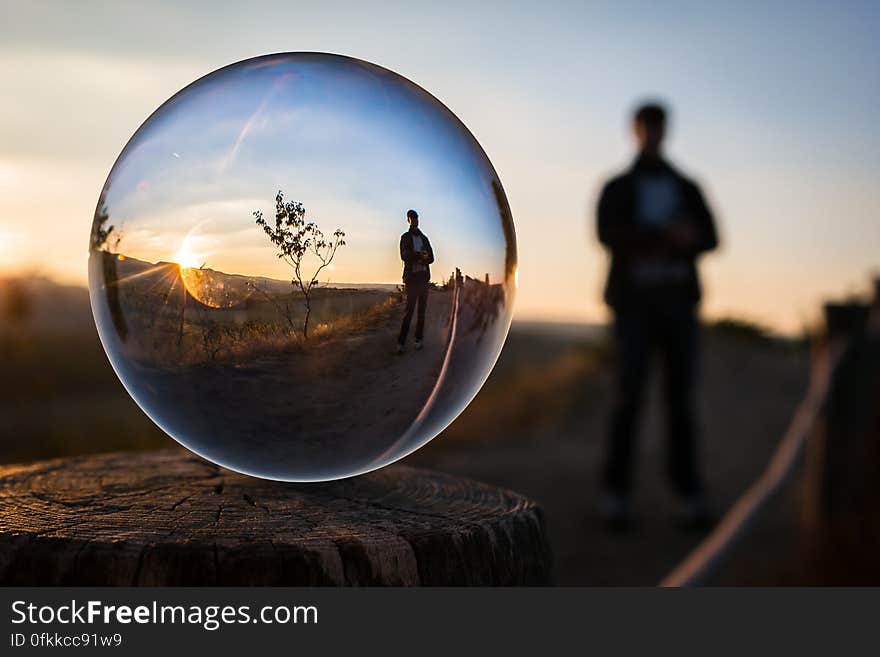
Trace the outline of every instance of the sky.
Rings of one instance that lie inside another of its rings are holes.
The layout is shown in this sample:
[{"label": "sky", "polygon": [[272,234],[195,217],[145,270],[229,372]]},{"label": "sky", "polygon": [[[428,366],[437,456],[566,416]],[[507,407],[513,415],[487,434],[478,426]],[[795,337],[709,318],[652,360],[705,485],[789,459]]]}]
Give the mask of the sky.
[{"label": "sky", "polygon": [[[328,55],[304,54],[255,58],[213,74],[184,90],[155,113],[130,141],[113,168],[102,199],[114,230],[109,243],[111,251],[151,262],[175,261],[184,266],[204,266],[221,271],[291,280],[293,272],[252,216],[256,209],[274,226],[276,191],[284,190],[286,200],[304,204],[306,222],[316,222],[328,239],[337,228],[344,231],[344,246],[320,274],[321,283],[397,283],[402,273],[397,239],[408,227],[405,213],[415,206],[433,246],[435,281],[447,280],[456,268],[469,275],[499,282],[505,277],[505,236],[493,186],[498,180],[485,154],[460,122],[431,96],[392,72],[352,59]],[[303,273],[307,282],[321,264],[313,254],[305,259]]]},{"label": "sky", "polygon": [[516,318],[569,321],[603,321],[601,288],[608,259],[595,240],[594,205],[603,180],[625,168],[633,155],[627,116],[639,99],[660,98],[672,108],[669,159],[702,184],[718,220],[723,248],[704,258],[705,312],[710,317],[736,315],[793,333],[815,320],[822,299],[862,292],[879,267],[880,137],[875,118],[880,101],[880,6],[875,2],[723,3],[453,2],[141,2],[3,2],[0,10],[0,271],[44,273],[65,282],[85,283],[88,232],[100,190],[118,154],[139,125],[168,98],[195,79],[232,62],[272,52],[317,51],[351,55],[389,68],[422,86],[452,110],[474,134],[498,172],[510,202],[517,230],[519,266]]}]

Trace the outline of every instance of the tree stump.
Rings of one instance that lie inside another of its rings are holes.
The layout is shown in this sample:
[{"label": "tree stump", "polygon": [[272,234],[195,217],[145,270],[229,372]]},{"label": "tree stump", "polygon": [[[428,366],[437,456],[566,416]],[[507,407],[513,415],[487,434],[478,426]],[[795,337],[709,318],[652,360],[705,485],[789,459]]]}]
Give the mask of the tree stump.
[{"label": "tree stump", "polygon": [[247,477],[225,470],[177,449],[157,452],[108,454],[0,467],[0,585],[536,585],[549,583],[549,553],[537,504],[516,494],[463,478],[405,466],[392,466],[360,477],[322,484],[286,484]]}]

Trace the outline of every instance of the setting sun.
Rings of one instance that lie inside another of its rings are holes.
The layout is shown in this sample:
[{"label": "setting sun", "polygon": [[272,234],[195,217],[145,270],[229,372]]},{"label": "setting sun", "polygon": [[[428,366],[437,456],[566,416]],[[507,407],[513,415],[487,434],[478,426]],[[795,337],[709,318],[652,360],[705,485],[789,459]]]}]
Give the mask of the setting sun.
[{"label": "setting sun", "polygon": [[190,238],[188,236],[182,243],[175,256],[175,261],[177,262],[181,269],[192,268],[196,269],[202,266],[203,262],[200,262],[200,256],[193,251]]}]

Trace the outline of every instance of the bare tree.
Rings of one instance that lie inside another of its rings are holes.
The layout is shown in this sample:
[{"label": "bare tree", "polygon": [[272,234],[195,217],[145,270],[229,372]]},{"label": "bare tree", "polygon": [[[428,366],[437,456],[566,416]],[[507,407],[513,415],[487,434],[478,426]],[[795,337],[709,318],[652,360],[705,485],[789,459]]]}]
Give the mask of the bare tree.
[{"label": "bare tree", "polygon": [[[345,233],[339,228],[327,239],[314,221],[306,221],[306,210],[302,203],[297,201],[284,201],[283,193],[279,190],[276,196],[276,209],[274,226],[265,220],[261,210],[254,211],[253,215],[271,241],[277,248],[277,255],[294,269],[294,279],[290,282],[301,291],[304,299],[305,313],[302,329],[304,338],[308,338],[308,327],[311,311],[311,293],[318,280],[321,271],[331,263],[339,247],[345,245]],[[304,262],[308,254],[315,255],[319,264],[310,276],[303,271],[308,264]]]}]

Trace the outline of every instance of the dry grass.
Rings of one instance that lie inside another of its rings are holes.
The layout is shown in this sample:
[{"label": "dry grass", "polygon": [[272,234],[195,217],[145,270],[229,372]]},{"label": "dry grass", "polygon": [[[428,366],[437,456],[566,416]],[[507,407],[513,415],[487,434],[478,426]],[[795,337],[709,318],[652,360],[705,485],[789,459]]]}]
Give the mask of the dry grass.
[{"label": "dry grass", "polygon": [[130,336],[123,347],[129,359],[164,368],[177,368],[215,362],[234,362],[281,353],[299,352],[384,322],[400,302],[399,295],[365,290],[332,290],[313,309],[313,321],[306,339],[298,323],[288,321],[277,313],[272,303],[263,300],[240,309],[217,309],[204,306],[189,298],[186,308],[174,307],[149,297],[135,298],[133,294],[124,313]]},{"label": "dry grass", "polygon": [[558,424],[577,411],[581,411],[587,388],[598,383],[598,376],[605,358],[605,351],[599,344],[578,341],[538,365],[529,361],[517,363],[522,354],[504,352],[496,372],[465,411],[444,433],[444,441],[472,441],[476,435],[490,440],[494,437],[507,441],[524,440],[540,436],[546,428]]}]

